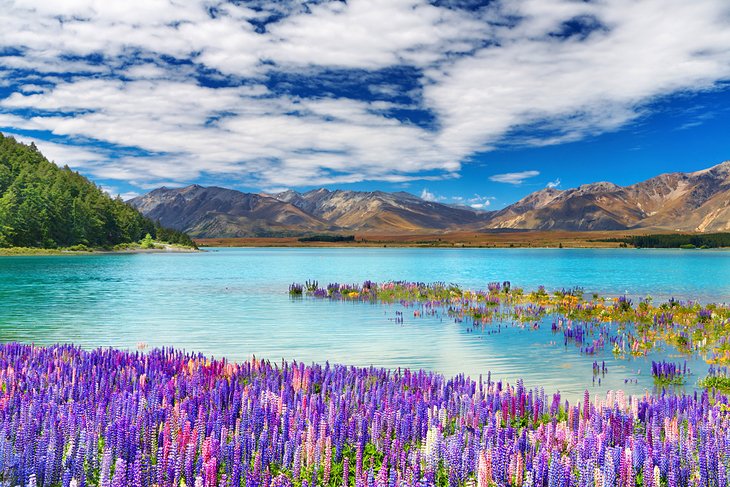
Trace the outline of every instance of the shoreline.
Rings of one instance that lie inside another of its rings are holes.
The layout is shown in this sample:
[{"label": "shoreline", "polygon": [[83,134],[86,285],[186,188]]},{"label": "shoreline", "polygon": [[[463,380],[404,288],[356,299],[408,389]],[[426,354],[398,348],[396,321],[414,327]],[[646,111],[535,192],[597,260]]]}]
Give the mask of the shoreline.
[{"label": "shoreline", "polygon": [[0,248],[0,257],[31,256],[72,256],[95,255],[135,254],[165,254],[188,253],[194,253],[205,252],[202,250],[185,247],[165,246],[165,248],[144,249],[138,248],[111,250],[98,249],[82,250],[51,249],[41,248],[14,247],[6,248]]},{"label": "shoreline", "polygon": [[[210,248],[400,248],[453,249],[465,248],[480,249],[497,248],[540,249],[642,249],[713,250],[726,250],[730,247],[692,248],[681,249],[675,246],[638,246],[618,240],[640,237],[663,235],[688,235],[674,232],[665,232],[649,233],[645,230],[609,231],[585,231],[581,232],[556,230],[544,231],[466,232],[408,234],[385,234],[365,233],[353,234],[353,240],[336,242],[328,241],[300,241],[301,236],[275,237],[232,237],[198,238],[193,239],[197,246]],[[165,248],[145,249],[138,247],[110,249],[91,249],[85,250],[26,248],[0,248],[0,256],[29,255],[69,255],[102,253],[106,254],[127,253],[193,253],[201,250],[170,244],[157,243]],[[700,237],[704,234],[695,234]]]}]

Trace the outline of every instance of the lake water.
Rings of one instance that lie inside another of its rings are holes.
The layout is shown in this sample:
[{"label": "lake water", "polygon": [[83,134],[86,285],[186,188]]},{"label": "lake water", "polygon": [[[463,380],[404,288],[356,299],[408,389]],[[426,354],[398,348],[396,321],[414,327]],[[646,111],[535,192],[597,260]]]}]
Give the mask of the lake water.
[{"label": "lake water", "polygon": [[[417,318],[399,305],[376,305],[289,298],[288,284],[313,279],[325,283],[397,280],[456,283],[467,288],[485,289],[488,282],[509,280],[528,291],[544,284],[548,290],[578,286],[606,295],[654,296],[655,300],[671,297],[718,302],[730,302],[730,254],[722,251],[535,249],[426,249],[356,248],[288,249],[217,249],[197,254],[155,254],[0,257],[0,340],[42,343],[73,342],[85,347],[110,346],[133,349],[140,341],[152,346],[172,346],[241,361],[254,355],[274,360],[326,361],[368,366],[425,368],[447,374],[487,375],[512,382],[522,376],[528,386],[544,386],[549,392],[558,389],[568,397],[578,397],[585,388],[601,390],[622,388],[634,394],[653,388],[649,370],[652,358],[671,356],[671,352],[628,361],[614,359],[609,350],[595,357],[581,356],[573,345],[563,346],[563,334],[553,335],[548,322],[537,331],[513,327],[487,327],[485,332],[468,333],[467,326],[444,317]],[[605,360],[609,369],[600,387],[592,383],[592,362]],[[688,362],[697,377],[704,376],[708,367],[698,358]],[[405,311],[405,324],[394,324],[395,311]],[[638,383],[624,384],[626,378],[637,379]]]}]

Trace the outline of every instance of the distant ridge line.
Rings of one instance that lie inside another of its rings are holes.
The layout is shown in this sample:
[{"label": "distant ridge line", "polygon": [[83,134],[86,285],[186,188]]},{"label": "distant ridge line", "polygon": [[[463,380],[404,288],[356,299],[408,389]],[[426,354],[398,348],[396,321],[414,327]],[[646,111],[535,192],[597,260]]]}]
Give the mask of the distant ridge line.
[{"label": "distant ridge line", "polygon": [[280,237],[343,233],[397,234],[440,233],[466,231],[495,233],[534,230],[599,231],[642,229],[662,231],[719,232],[730,231],[730,160],[706,169],[688,173],[666,173],[629,186],[621,186],[608,182],[596,182],[569,189],[544,188],[498,211],[486,211],[429,201],[407,192],[362,191],[315,189],[303,193],[291,190],[273,194],[249,193],[218,187],[205,187],[195,184],[182,188],[159,188],[128,201],[145,215],[163,224],[199,238]]}]

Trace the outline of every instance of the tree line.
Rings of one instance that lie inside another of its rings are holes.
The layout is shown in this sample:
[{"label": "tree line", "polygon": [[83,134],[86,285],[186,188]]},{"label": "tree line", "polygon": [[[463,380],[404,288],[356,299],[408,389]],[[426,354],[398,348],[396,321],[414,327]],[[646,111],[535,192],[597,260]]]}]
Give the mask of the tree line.
[{"label": "tree line", "polygon": [[618,238],[601,239],[600,241],[613,242],[621,242],[639,248],[711,248],[730,247],[730,233],[712,233],[708,234],[653,234],[629,236]]},{"label": "tree line", "polygon": [[314,235],[302,237],[297,240],[300,242],[352,242],[356,239],[354,235],[342,236],[344,235],[334,235],[322,234],[320,235]]},{"label": "tree line", "polygon": [[97,248],[109,248],[119,244],[138,242],[148,234],[161,241],[190,246],[195,246],[190,237],[179,231],[163,228],[128,205],[119,197],[113,198],[85,177],[65,166],[59,167],[45,158],[34,144],[22,144],[11,137],[0,134],[0,247],[33,247],[54,248],[81,245]]}]

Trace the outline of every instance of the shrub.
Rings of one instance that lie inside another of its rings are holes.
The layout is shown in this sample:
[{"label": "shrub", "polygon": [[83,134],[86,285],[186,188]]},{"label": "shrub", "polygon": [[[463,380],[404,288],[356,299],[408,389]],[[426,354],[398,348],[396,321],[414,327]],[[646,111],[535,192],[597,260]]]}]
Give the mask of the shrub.
[{"label": "shrub", "polygon": [[144,249],[153,249],[155,248],[155,244],[153,239],[149,232],[147,233],[145,237],[140,241],[141,248]]},{"label": "shrub", "polygon": [[67,251],[76,252],[89,252],[93,250],[83,244],[78,244],[66,248]]}]

